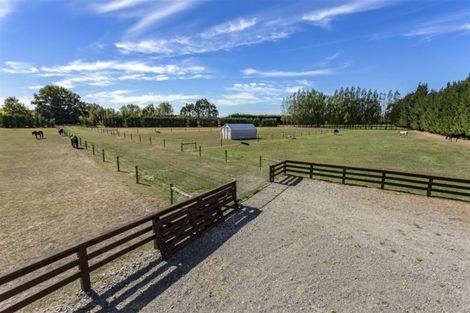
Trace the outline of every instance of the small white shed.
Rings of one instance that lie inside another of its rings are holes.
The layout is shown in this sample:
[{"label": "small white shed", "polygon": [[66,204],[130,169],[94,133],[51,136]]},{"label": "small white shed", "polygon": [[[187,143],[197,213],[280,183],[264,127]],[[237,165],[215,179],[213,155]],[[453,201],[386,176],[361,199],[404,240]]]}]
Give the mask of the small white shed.
[{"label": "small white shed", "polygon": [[225,125],[221,127],[221,138],[224,139],[232,140],[249,139],[256,139],[257,137],[257,130],[254,124],[225,124]]}]

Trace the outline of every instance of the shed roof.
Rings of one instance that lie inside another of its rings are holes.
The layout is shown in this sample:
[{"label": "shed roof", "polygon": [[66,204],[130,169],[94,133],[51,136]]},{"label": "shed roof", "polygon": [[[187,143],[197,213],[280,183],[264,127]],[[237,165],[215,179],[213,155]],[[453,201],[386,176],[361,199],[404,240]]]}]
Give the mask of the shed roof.
[{"label": "shed roof", "polygon": [[256,129],[255,125],[253,124],[241,124],[227,123],[229,124],[225,124],[224,127],[228,127],[232,129],[233,130],[239,130]]}]

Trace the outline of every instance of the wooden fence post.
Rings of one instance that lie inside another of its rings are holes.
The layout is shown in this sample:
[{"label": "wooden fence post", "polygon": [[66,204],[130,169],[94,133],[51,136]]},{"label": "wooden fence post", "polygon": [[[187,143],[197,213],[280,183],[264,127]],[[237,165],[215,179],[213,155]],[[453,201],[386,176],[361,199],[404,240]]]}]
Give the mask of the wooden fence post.
[{"label": "wooden fence post", "polygon": [[259,156],[259,168],[261,172],[262,169],[262,156]]},{"label": "wooden fence post", "polygon": [[223,139],[221,137],[220,141],[220,145],[222,148],[223,144]]},{"label": "wooden fence post", "polygon": [[174,196],[173,185],[171,182],[170,187],[170,204],[173,204],[174,202]]},{"label": "wooden fence post", "polygon": [[227,163],[228,159],[227,150],[225,150],[225,163]]},{"label": "wooden fence post", "polygon": [[166,141],[167,140],[163,139],[163,146],[165,149],[166,145]]},{"label": "wooden fence post", "polygon": [[386,172],[384,171],[382,172],[381,185],[381,189],[384,189],[386,177]]},{"label": "wooden fence post", "polygon": [[85,150],[88,150],[88,145],[86,139],[85,142]]},{"label": "wooden fence post", "polygon": [[427,196],[430,197],[431,195],[432,189],[433,179],[434,178],[430,177],[428,182],[427,191]]},{"label": "wooden fence post", "polygon": [[287,171],[287,161],[284,161],[283,164],[283,174],[286,175]]},{"label": "wooden fence post", "polygon": [[201,157],[202,156],[201,145],[199,145],[199,157]]},{"label": "wooden fence post", "polygon": [[150,145],[152,145],[152,137],[150,135],[149,140]]},{"label": "wooden fence post", "polygon": [[132,141],[133,137],[132,132],[130,135],[130,138]]},{"label": "wooden fence post", "polygon": [[343,168],[342,179],[342,184],[345,184],[346,178],[346,168]]},{"label": "wooden fence post", "polygon": [[106,150],[102,149],[102,161],[105,162],[105,151]]},{"label": "wooden fence post", "polygon": [[92,152],[94,156],[95,154],[95,147],[93,143],[92,145]]},{"label": "wooden fence post", "polygon": [[309,174],[311,180],[313,177],[313,164],[310,164],[310,173]]},{"label": "wooden fence post", "polygon": [[156,217],[156,218],[152,220],[152,223],[154,235],[155,236],[154,243],[154,249],[158,249],[157,228],[157,219],[159,219],[159,217]]},{"label": "wooden fence post", "polygon": [[90,275],[88,264],[88,258],[86,249],[87,249],[85,245],[80,245],[78,251],[79,267],[80,273],[80,277],[81,289],[85,292],[90,290],[91,288]]},{"label": "wooden fence post", "polygon": [[116,159],[117,167],[117,171],[120,172],[120,165],[119,156],[117,156]]},{"label": "wooden fence post", "polygon": [[126,137],[126,133],[124,131],[123,135],[125,139]]},{"label": "wooden fence post", "polygon": [[139,184],[139,179],[138,166],[135,166],[135,173],[136,183]]},{"label": "wooden fence post", "polygon": [[183,143],[181,143],[181,152],[183,152]]},{"label": "wooden fence post", "polygon": [[141,135],[139,133],[139,142],[142,142]]},{"label": "wooden fence post", "polygon": [[274,166],[272,165],[270,165],[269,168],[269,178],[270,182],[274,182],[274,169],[273,171]]},{"label": "wooden fence post", "polygon": [[79,147],[82,146],[82,140],[80,136],[79,139]]}]

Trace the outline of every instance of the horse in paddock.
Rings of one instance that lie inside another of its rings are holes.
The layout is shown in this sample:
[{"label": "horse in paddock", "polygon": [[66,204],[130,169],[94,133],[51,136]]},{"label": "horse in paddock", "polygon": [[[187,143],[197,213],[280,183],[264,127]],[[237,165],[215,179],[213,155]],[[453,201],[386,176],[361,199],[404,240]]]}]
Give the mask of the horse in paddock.
[{"label": "horse in paddock", "polygon": [[408,131],[399,131],[399,136],[407,136],[408,135]]},{"label": "horse in paddock", "polygon": [[65,134],[65,130],[62,128],[61,127],[58,131],[58,132],[60,136],[64,136]]},{"label": "horse in paddock", "polygon": [[465,134],[463,133],[448,133],[445,138],[445,140],[449,139],[452,143],[452,139],[454,138],[457,140],[455,140],[457,143],[458,139],[459,139],[463,138]]},{"label": "horse in paddock", "polygon": [[155,131],[154,129],[155,133],[160,134],[161,132],[155,129]]},{"label": "horse in paddock", "polygon": [[338,129],[334,129],[334,134],[339,134],[339,130]]},{"label": "horse in paddock", "polygon": [[44,135],[42,131],[36,131],[36,130],[32,132],[32,135],[34,135],[36,139],[40,139],[44,138]]},{"label": "horse in paddock", "polygon": [[73,148],[78,149],[79,149],[79,140],[77,136],[74,135],[70,137],[71,144]]}]

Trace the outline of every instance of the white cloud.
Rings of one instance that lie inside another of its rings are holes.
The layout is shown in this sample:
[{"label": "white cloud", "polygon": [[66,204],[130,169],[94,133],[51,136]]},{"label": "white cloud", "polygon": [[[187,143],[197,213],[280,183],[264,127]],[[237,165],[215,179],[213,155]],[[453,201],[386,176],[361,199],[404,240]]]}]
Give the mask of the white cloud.
[{"label": "white cloud", "polygon": [[38,69],[30,64],[25,62],[6,61],[5,64],[7,67],[2,68],[3,71],[8,73],[19,74],[29,74],[38,72]]},{"label": "white cloud", "polygon": [[242,31],[254,26],[257,22],[257,18],[253,18],[248,20],[241,18],[235,21],[231,21],[221,24],[217,25],[206,31],[200,34],[202,38],[211,38],[219,35],[231,33],[238,32]]},{"label": "white cloud", "polygon": [[110,1],[93,5],[94,10],[99,13],[107,13],[111,12],[130,8],[142,3],[146,1],[147,0],[112,0],[114,1]]},{"label": "white cloud", "polygon": [[156,65],[138,61],[122,61],[112,60],[88,62],[80,60],[76,60],[63,65],[37,67],[23,62],[5,62],[6,66],[1,70],[11,73],[33,73],[37,76],[42,77],[56,77],[61,78],[52,83],[68,88],[71,88],[77,85],[83,84],[95,86],[108,86],[119,80],[135,80],[158,81],[174,79],[181,80],[210,78],[205,67],[184,61],[179,64],[162,64]]},{"label": "white cloud", "polygon": [[243,75],[247,76],[266,77],[274,78],[281,77],[297,77],[316,76],[320,76],[331,75],[334,73],[332,69],[323,69],[304,71],[280,71],[276,70],[266,71],[257,70],[252,68],[249,68],[242,70]]},{"label": "white cloud", "polygon": [[120,0],[112,0],[97,4],[92,5],[92,9],[97,13],[104,14],[117,12],[122,13],[120,17],[136,18],[139,20],[127,30],[127,35],[134,35],[142,33],[155,24],[178,13],[182,12],[195,5],[204,1],[201,0]]},{"label": "white cloud", "polygon": [[198,54],[226,50],[230,50],[237,47],[252,45],[270,41],[275,41],[289,37],[293,32],[293,28],[277,30],[258,29],[252,32],[240,34],[232,33],[221,33],[217,36],[209,38],[207,35],[199,34],[193,37],[182,37],[180,36],[168,39],[145,40],[139,41],[125,41],[116,43],[115,46],[122,52],[126,54],[131,53],[137,53],[169,55],[179,55]]},{"label": "white cloud", "polygon": [[118,105],[131,104],[129,103],[136,104],[142,106],[150,103],[171,102],[182,103],[189,102],[193,102],[201,96],[197,95],[177,94],[159,94],[151,93],[135,95],[129,90],[116,90],[112,91],[108,91],[89,94],[84,97],[89,101],[103,103],[108,103]]},{"label": "white cloud", "polygon": [[306,80],[296,81],[297,85],[293,85],[289,83],[273,83],[263,82],[241,83],[236,83],[226,88],[230,93],[224,93],[219,97],[213,100],[218,106],[234,106],[252,104],[265,104],[280,105],[284,97],[300,89],[304,89],[312,85],[312,83]]},{"label": "white cloud", "polygon": [[0,0],[0,19],[6,16],[12,12],[12,8],[13,0]]},{"label": "white cloud", "polygon": [[381,8],[386,5],[390,1],[378,0],[357,0],[349,3],[327,8],[319,9],[304,15],[302,20],[309,22],[319,25],[324,26],[328,26],[333,18],[338,16],[345,15],[367,11]]},{"label": "white cloud", "polygon": [[426,40],[430,40],[434,37],[450,33],[459,32],[465,32],[470,31],[470,23],[465,23],[461,24],[442,24],[426,26],[419,27],[415,29],[404,34],[405,37],[421,37]]},{"label": "white cloud", "polygon": [[30,90],[38,90],[42,88],[44,86],[42,85],[34,85],[26,87]]}]

